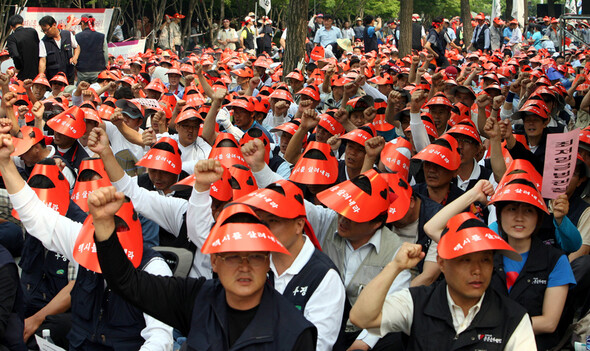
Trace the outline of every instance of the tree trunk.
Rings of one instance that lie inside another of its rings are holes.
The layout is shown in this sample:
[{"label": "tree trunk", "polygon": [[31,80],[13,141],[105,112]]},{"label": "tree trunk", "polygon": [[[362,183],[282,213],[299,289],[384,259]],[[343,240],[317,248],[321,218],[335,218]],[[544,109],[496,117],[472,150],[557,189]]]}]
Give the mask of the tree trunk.
[{"label": "tree trunk", "polygon": [[412,45],[412,25],[411,18],[413,10],[413,0],[400,0],[401,7],[400,8],[400,33],[399,48],[398,48],[400,56],[401,57],[405,56],[411,53]]},{"label": "tree trunk", "polygon": [[508,20],[510,20],[512,17],[513,0],[506,0],[505,18]]},{"label": "tree trunk", "polygon": [[[466,49],[468,47],[472,37],[473,32],[473,28],[471,24],[471,14],[469,0],[461,0],[461,17],[463,24],[463,42]],[[512,1],[508,0],[506,1]]]},{"label": "tree trunk", "polygon": [[191,42],[192,44],[193,39],[191,36],[192,20],[193,14],[195,11],[195,4],[196,0],[190,0],[189,5],[187,9],[187,14],[182,32],[183,34],[184,32],[183,38],[184,38],[183,42],[184,50],[188,50],[188,48],[192,46]]},{"label": "tree trunk", "polygon": [[287,17],[287,33],[285,53],[283,63],[283,76],[285,76],[296,68],[298,63],[305,55],[305,42],[307,27],[308,1],[292,0],[289,1]]},{"label": "tree trunk", "polygon": [[221,29],[222,20],[223,21],[225,17],[225,2],[224,0],[220,0],[220,20],[219,24]]}]

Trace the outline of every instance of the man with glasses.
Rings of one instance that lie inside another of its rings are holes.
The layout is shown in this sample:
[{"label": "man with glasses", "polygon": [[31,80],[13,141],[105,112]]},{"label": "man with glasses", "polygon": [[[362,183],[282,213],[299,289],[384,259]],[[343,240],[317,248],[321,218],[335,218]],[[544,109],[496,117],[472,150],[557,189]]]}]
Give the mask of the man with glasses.
[{"label": "man with glasses", "polygon": [[115,191],[114,187],[97,189],[89,198],[89,209],[94,221],[97,252],[103,273],[110,287],[122,295],[126,300],[152,316],[178,329],[187,339],[188,349],[201,350],[255,349],[314,350],[317,332],[314,326],[302,316],[299,311],[268,284],[269,252],[289,253],[248,205],[234,204],[224,209],[201,250],[204,254],[211,254],[211,265],[218,278],[209,280],[202,278],[177,279],[151,275],[133,268],[126,256],[116,235],[114,215],[122,204],[124,195]]},{"label": "man with glasses", "polygon": [[76,65],[80,53],[80,49],[74,36],[69,31],[57,29],[57,24],[54,18],[50,16],[45,16],[38,21],[45,36],[41,40],[39,44],[39,73],[45,73],[48,79],[50,79],[59,72],[65,72],[69,84],[74,84],[74,65]]}]

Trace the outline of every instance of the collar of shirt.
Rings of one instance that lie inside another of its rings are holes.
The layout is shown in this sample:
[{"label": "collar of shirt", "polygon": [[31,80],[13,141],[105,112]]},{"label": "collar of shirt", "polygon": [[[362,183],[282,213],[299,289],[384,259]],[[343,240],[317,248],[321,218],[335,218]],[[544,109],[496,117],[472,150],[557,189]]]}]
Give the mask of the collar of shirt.
[{"label": "collar of shirt", "polygon": [[282,286],[282,291],[284,289],[292,277],[300,273],[300,272],[307,263],[313,254],[315,247],[307,237],[308,236],[304,235],[303,236],[305,240],[302,248],[297,256],[289,268],[284,271],[281,275],[278,274],[275,266],[272,260],[272,255],[271,253],[270,267],[275,277],[275,287],[278,291],[277,285],[276,285],[279,280],[284,280],[284,286]]},{"label": "collar of shirt", "polygon": [[464,315],[462,308],[456,305],[449,292],[449,289],[447,285],[446,291],[448,306],[452,316],[454,328],[457,335],[458,335],[467,329],[479,311],[484,297],[485,297],[485,292],[476,304],[469,309],[467,316]]},{"label": "collar of shirt", "polygon": [[457,177],[457,183],[458,187],[465,191],[467,186],[467,185],[471,179],[478,179],[481,173],[480,167],[476,161],[477,160],[473,159],[473,169],[471,174],[466,180],[462,180],[460,176],[458,174]]},{"label": "collar of shirt", "polygon": [[[381,234],[381,229],[378,229],[369,240],[369,241],[360,247],[355,250],[352,246],[348,240],[345,240],[346,244],[346,256],[348,257],[351,253],[356,251],[361,253],[364,259],[368,253],[372,245],[374,247],[377,254],[378,254],[380,250]],[[337,231],[334,235],[338,235]]]}]

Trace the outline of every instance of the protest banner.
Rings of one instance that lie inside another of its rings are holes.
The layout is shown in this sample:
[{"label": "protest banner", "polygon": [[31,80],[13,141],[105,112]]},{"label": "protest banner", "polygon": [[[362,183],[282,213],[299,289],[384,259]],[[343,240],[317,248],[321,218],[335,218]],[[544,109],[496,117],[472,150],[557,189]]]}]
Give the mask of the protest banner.
[{"label": "protest banner", "polygon": [[[76,8],[61,8],[39,7],[25,7],[20,14],[24,18],[23,26],[34,28],[38,33],[41,39],[44,35],[38,23],[41,18],[47,15],[52,16],[56,21],[59,26],[61,24],[65,26],[68,22],[68,16],[73,16],[79,20],[84,14],[92,15],[95,19],[94,27],[96,31],[100,32],[106,35],[109,29],[113,15],[114,9],[110,8],[84,8],[80,9]],[[72,26],[71,30],[78,34],[81,30],[80,24]]]},{"label": "protest banner", "polygon": [[543,173],[542,196],[549,199],[555,199],[559,195],[564,194],[567,187],[573,175],[576,163],[580,131],[577,129],[567,133],[552,133],[547,135],[546,151],[545,156],[545,161]]},{"label": "protest banner", "polygon": [[145,49],[145,45],[146,41],[144,38],[139,40],[132,40],[123,42],[113,43],[108,43],[108,52],[116,57],[121,56],[126,59],[139,53],[143,53]]}]

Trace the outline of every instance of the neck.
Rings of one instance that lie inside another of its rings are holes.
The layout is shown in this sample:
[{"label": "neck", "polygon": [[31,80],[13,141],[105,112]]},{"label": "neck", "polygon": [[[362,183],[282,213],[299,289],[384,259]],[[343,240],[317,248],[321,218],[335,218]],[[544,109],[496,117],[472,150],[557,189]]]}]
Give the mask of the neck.
[{"label": "neck", "polygon": [[350,179],[354,178],[359,175],[361,174],[361,168],[355,169],[348,167],[346,167],[347,174],[349,178]]},{"label": "neck", "polygon": [[281,253],[272,253],[272,259],[278,274],[279,275],[283,274],[285,270],[287,270],[292,264],[300,252],[303,246],[305,241],[304,237],[301,234],[294,244],[287,248],[290,254],[290,255],[285,254]]},{"label": "neck", "polygon": [[467,316],[469,312],[469,309],[476,305],[481,297],[477,298],[469,298],[465,297],[460,294],[456,293],[454,289],[447,285],[448,286],[449,294],[451,297],[454,303],[459,306],[462,310],[464,314],[464,316]]},{"label": "neck", "polygon": [[259,305],[261,300],[264,289],[264,287],[252,295],[244,297],[240,296],[235,296],[237,295],[231,293],[226,290],[225,293],[226,297],[226,301],[229,306],[234,309],[243,311],[252,309]]},{"label": "neck", "polygon": [[473,160],[470,160],[466,162],[461,164],[458,171],[458,174],[461,179],[462,180],[466,180],[470,178],[472,171],[473,173],[474,165]]},{"label": "neck", "polygon": [[429,198],[438,203],[442,203],[443,201],[447,196],[449,192],[450,188],[450,184],[448,183],[444,185],[436,188],[429,186],[427,186]]},{"label": "neck", "polygon": [[542,134],[538,136],[527,137],[527,139],[530,145],[533,146],[538,146],[540,144],[542,136]]},{"label": "neck", "polygon": [[517,239],[519,238],[513,238],[509,236],[508,237],[508,242],[511,247],[520,254],[526,253],[526,252],[530,251],[531,242],[532,240],[530,235],[528,238]]}]

